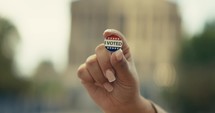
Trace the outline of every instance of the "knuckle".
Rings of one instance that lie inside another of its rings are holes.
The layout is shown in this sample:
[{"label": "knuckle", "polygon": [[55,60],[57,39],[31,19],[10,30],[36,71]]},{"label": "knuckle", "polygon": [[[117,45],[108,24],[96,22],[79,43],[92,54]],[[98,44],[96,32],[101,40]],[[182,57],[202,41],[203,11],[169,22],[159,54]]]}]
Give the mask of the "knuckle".
[{"label": "knuckle", "polygon": [[124,59],[122,59],[122,60],[114,62],[114,66],[117,68],[123,69],[127,70],[128,69],[128,65],[129,65],[127,61]]},{"label": "knuckle", "polygon": [[126,54],[130,53],[130,47],[127,46],[127,47],[123,49],[123,53]]},{"label": "knuckle", "polygon": [[103,43],[101,44],[100,44],[95,48],[95,52],[97,52],[103,50],[105,47]]},{"label": "knuckle", "polygon": [[81,65],[80,65],[77,71],[77,74],[79,78],[82,78],[82,76],[85,72],[86,70],[86,66],[87,65],[83,64]]},{"label": "knuckle", "polygon": [[103,77],[102,76],[98,78],[97,77],[97,81],[96,79],[97,83],[103,84],[108,81]]},{"label": "knuckle", "polygon": [[97,62],[96,55],[92,55],[88,57],[86,61],[86,65],[87,67],[90,66],[94,66],[96,63]]},{"label": "knuckle", "polygon": [[127,62],[123,61],[120,61],[119,65],[118,66],[123,69],[127,69],[128,65]]}]

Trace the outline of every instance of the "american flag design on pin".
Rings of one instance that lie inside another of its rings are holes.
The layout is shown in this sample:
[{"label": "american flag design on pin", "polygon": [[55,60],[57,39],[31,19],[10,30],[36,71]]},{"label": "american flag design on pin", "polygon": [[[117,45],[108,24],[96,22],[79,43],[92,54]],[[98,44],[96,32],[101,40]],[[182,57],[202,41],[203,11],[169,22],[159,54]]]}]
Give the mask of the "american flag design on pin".
[{"label": "american flag design on pin", "polygon": [[120,49],[121,49],[123,43],[122,42],[121,38],[120,38],[116,36],[108,36],[110,37],[106,37],[104,41],[105,48],[111,52],[114,52]]}]

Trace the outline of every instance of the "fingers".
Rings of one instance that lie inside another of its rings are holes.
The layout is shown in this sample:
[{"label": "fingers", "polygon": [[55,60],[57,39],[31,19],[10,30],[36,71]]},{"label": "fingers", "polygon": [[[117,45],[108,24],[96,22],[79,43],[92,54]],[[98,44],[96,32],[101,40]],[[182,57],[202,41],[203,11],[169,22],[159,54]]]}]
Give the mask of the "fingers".
[{"label": "fingers", "polygon": [[119,78],[120,81],[127,82],[127,83],[129,82],[133,82],[130,80],[133,80],[133,74],[135,73],[132,73],[130,67],[128,66],[130,66],[128,61],[126,59],[122,51],[123,50],[119,50],[115,52],[111,55],[111,59],[110,57],[111,64],[115,70],[118,78]]},{"label": "fingers", "polygon": [[126,59],[129,60],[131,59],[131,55],[129,47],[125,38],[123,34],[120,32],[114,29],[108,29],[104,31],[103,35],[104,37],[108,37],[112,35],[114,35],[122,39],[123,44],[121,50],[122,48],[123,54],[124,54]]},{"label": "fingers", "polygon": [[92,55],[88,57],[85,63],[80,66],[77,73],[79,77],[82,81],[82,82],[87,89],[87,90],[91,92],[91,91],[95,91],[95,90],[98,86],[102,88],[104,88],[109,92],[111,92],[113,89],[113,87],[107,80],[104,76],[100,67],[98,63],[96,55]]},{"label": "fingers", "polygon": [[93,78],[91,76],[86,67],[86,64],[81,64],[83,65],[80,65],[77,72],[78,76],[82,81],[90,83],[94,83],[95,82]]},{"label": "fingers", "polygon": [[95,50],[98,62],[104,75],[108,80],[110,82],[112,82],[116,80],[115,76],[114,75],[114,69],[113,71],[112,66],[110,60],[111,53],[106,50],[104,44],[99,44],[101,45],[97,46]]},{"label": "fingers", "polygon": [[108,91],[110,92],[113,90],[113,86],[108,82],[114,82],[116,79],[116,75],[118,80],[119,77],[119,80],[127,82],[128,81],[133,78],[131,77],[133,76],[131,70],[129,69],[129,65],[131,62],[131,55],[128,44],[127,43],[124,36],[118,31],[111,29],[109,29],[103,32],[104,37],[108,37],[112,35],[114,35],[122,39],[123,43],[122,50],[121,49],[117,51],[112,53],[107,50],[106,49],[104,45],[105,44],[101,44],[96,47],[95,52],[96,54],[89,57],[88,58],[85,63],[78,69],[78,74],[80,79],[81,78],[84,84],[85,83],[95,84],[95,83],[104,88]]},{"label": "fingers", "polygon": [[80,65],[77,71],[77,72],[78,77],[82,80],[82,82],[88,91],[94,91],[95,90],[97,86],[94,85],[95,81],[92,77],[88,71],[86,67],[86,64],[81,64],[83,65]]},{"label": "fingers", "polygon": [[107,82],[107,81],[103,75],[103,74],[97,61],[96,55],[95,54],[93,55],[88,57],[86,61],[87,70],[88,70],[90,74],[97,84],[102,85],[106,82]]},{"label": "fingers", "polygon": [[[106,49],[104,45],[105,44],[101,44],[97,46],[95,51],[96,53],[97,59],[102,71],[104,75],[108,80],[110,82],[112,82],[116,80],[116,73],[117,69],[114,68],[112,62],[111,64],[111,59],[110,59],[112,55],[116,53],[117,52],[114,52],[112,53],[107,50]],[[123,43],[122,50],[122,55],[125,59],[124,58],[125,62],[124,60],[125,64],[128,60],[129,63],[131,60],[131,56],[128,44],[127,43],[124,36],[119,31],[112,29],[108,29],[106,30],[105,30],[103,34],[105,36],[103,37],[108,37],[114,35],[122,39]],[[116,63],[116,62],[117,61],[113,62]],[[122,61],[121,63],[123,63]]]}]

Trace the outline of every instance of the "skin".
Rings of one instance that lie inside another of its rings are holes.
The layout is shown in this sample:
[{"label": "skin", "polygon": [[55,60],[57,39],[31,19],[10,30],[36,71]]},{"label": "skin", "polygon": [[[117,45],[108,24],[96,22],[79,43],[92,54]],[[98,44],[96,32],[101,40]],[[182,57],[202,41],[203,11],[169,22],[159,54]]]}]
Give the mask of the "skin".
[{"label": "skin", "polygon": [[86,89],[91,97],[98,106],[106,113],[155,113],[154,109],[149,101],[140,95],[140,88],[138,79],[138,75],[132,58],[128,44],[126,42],[125,38],[119,31],[112,29],[106,29],[103,34],[104,37],[112,36],[116,36],[122,39],[123,45],[121,49],[117,51],[112,53],[107,50],[103,44],[98,45],[95,50],[95,54],[88,57],[85,63],[82,64],[78,69],[77,74],[81,81],[83,85]]}]

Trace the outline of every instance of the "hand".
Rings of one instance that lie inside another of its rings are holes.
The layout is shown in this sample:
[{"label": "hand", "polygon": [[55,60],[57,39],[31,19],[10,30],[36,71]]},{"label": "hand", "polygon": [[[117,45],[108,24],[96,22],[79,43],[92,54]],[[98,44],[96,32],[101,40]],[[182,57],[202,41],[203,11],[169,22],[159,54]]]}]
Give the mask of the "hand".
[{"label": "hand", "polygon": [[79,77],[82,81],[82,83],[87,90],[89,94],[96,103],[103,109],[105,113],[155,113],[155,112],[150,102],[141,96],[139,88],[138,76],[136,70],[130,51],[129,46],[128,46],[124,37],[121,33],[117,31],[112,29],[108,29],[103,33],[104,37],[112,36],[116,36],[122,39],[123,43],[122,49],[112,53],[107,50],[103,44],[98,45],[95,50],[95,54],[88,57],[85,63],[80,66],[77,73]]}]

